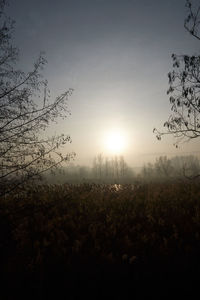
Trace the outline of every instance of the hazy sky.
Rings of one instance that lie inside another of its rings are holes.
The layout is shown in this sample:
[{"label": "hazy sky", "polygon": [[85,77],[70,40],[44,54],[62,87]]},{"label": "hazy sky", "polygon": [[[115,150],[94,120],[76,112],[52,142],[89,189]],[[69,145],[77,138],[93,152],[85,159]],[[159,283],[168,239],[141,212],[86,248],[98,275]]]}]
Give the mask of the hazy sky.
[{"label": "hazy sky", "polygon": [[16,21],[15,32],[15,43],[21,50],[21,67],[29,69],[41,50],[45,51],[48,62],[43,75],[48,79],[52,97],[70,88],[74,88],[74,94],[69,100],[69,105],[72,115],[57,126],[52,127],[53,132],[60,132],[69,133],[73,140],[72,144],[66,147],[66,151],[74,150],[77,154],[76,163],[88,164],[97,153],[109,154],[104,144],[107,133],[113,130],[119,130],[126,138],[126,146],[123,153],[127,161],[136,166],[141,165],[142,161],[147,161],[156,155],[167,153],[179,154],[183,152],[199,150],[199,141],[184,145],[178,150],[174,148],[172,139],[166,136],[161,142],[157,141],[152,131],[154,127],[161,128],[171,112],[167,94],[168,82],[167,74],[172,68],[171,54],[190,54],[199,52],[200,43],[188,34],[184,29],[183,24],[186,13],[185,0],[82,0],[10,0],[8,14]]}]

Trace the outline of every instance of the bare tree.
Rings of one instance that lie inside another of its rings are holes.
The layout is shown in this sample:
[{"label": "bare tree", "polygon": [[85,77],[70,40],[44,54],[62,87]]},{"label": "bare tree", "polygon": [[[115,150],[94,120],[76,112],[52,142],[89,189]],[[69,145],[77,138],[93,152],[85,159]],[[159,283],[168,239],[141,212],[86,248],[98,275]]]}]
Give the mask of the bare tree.
[{"label": "bare tree", "polygon": [[[30,72],[26,73],[16,68],[16,62],[18,61],[19,53],[18,49],[12,45],[12,39],[14,24],[5,14],[5,10],[6,0],[0,0],[0,196],[8,193],[31,180],[36,178],[45,171],[57,166],[64,161],[68,161],[74,154],[63,155],[60,148],[68,142],[71,142],[70,136],[64,134],[48,137],[43,133],[47,129],[51,122],[55,122],[59,117],[64,118],[68,115],[67,99],[72,94],[72,88],[57,97],[54,101],[51,101],[47,81],[43,79],[41,72],[46,62],[42,54],[41,54]],[[44,92],[44,96],[40,97],[42,92]]]},{"label": "bare tree", "polygon": [[159,156],[161,157],[157,158],[155,163],[154,166],[156,173],[157,176],[158,174],[158,177],[163,178],[169,179],[173,174],[173,170],[174,172],[171,162],[171,160],[166,157],[168,156]]},{"label": "bare tree", "polygon": [[200,171],[200,165],[198,157],[191,155],[187,155],[189,156],[178,156],[174,157],[169,161],[171,161],[171,165],[173,165],[174,172],[173,172],[175,177],[179,178],[183,177],[189,179],[194,179],[198,177],[199,177]]},{"label": "bare tree", "polygon": [[[178,147],[178,143],[182,141],[188,141],[192,139],[200,137],[200,55],[178,55],[172,54],[173,64],[173,72],[168,73],[169,83],[169,88],[167,92],[170,96],[171,110],[172,112],[168,120],[164,123],[164,127],[168,130],[163,132],[153,128],[159,141],[163,135],[172,134],[176,139],[175,147]],[[186,0],[186,6],[188,10],[188,15],[184,22],[184,26],[189,33],[200,41],[199,31],[200,17],[199,15],[200,11],[200,6],[194,9],[190,0]]]},{"label": "bare tree", "polygon": [[199,6],[195,9],[193,9],[192,4],[193,3],[189,0],[186,0],[186,6],[188,9],[188,15],[186,19],[185,18],[184,26],[187,31],[193,36],[199,40],[200,40],[199,32],[200,18],[200,6]]}]

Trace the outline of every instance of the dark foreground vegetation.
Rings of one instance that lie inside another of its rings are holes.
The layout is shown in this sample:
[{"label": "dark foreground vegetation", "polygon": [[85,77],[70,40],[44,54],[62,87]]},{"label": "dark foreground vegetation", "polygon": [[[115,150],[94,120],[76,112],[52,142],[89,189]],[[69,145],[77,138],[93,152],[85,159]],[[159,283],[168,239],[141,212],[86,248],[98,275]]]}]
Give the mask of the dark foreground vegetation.
[{"label": "dark foreground vegetation", "polygon": [[162,299],[173,295],[177,291],[179,296],[184,295],[190,297],[198,286],[200,274],[200,192],[198,183],[185,182],[181,183],[130,185],[97,185],[93,184],[50,186],[43,186],[32,188],[26,195],[22,196],[16,194],[2,199],[0,203],[0,260],[2,280],[1,299],[15,299],[19,298],[35,299],[132,299],[150,295]]}]

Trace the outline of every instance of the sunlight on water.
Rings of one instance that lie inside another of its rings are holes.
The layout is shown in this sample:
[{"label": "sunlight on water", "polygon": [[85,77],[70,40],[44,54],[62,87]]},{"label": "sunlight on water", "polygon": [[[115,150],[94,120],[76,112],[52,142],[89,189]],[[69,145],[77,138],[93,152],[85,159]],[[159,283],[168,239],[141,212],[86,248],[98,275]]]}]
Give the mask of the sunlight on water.
[{"label": "sunlight on water", "polygon": [[136,187],[138,187],[134,184],[111,184],[111,189],[115,190],[116,191],[124,190],[124,189],[128,188],[129,190],[132,189],[130,190],[135,190]]}]

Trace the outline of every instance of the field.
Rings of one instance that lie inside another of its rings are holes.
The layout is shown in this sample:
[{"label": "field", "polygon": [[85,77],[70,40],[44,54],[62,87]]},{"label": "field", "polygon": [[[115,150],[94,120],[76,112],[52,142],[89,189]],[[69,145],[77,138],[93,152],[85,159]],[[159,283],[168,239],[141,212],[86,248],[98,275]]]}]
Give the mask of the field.
[{"label": "field", "polygon": [[[71,185],[58,185],[34,187],[22,195],[13,195],[0,200],[0,262],[3,279],[2,284],[4,295],[3,299],[16,299],[16,295],[29,299],[81,299],[85,296],[89,299],[130,299],[129,295],[142,297],[152,295],[161,299],[174,295],[177,291],[180,296],[194,292],[198,285],[200,270],[200,196],[199,183],[192,182],[133,185],[97,185],[93,184]],[[63,292],[65,297],[60,298]]]}]

